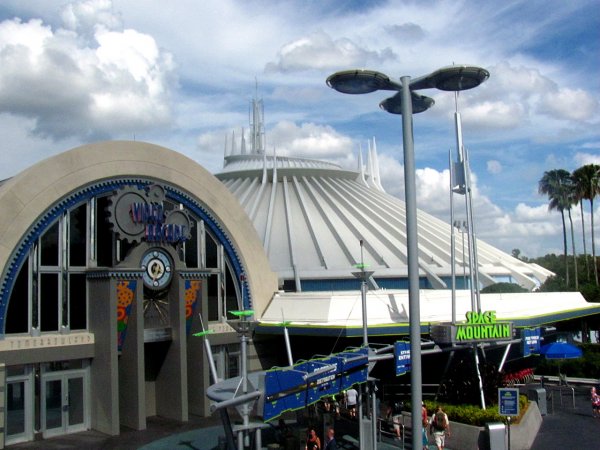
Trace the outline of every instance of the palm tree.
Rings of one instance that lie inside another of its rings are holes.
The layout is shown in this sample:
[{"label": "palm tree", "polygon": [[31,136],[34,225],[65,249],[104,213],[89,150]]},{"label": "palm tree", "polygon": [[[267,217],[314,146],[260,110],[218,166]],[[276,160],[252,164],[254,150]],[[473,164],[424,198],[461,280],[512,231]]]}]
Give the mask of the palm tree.
[{"label": "palm tree", "polygon": [[556,169],[554,170],[546,171],[538,183],[538,193],[547,195],[549,199],[549,210],[556,210],[560,212],[562,221],[563,235],[564,260],[565,266],[565,277],[567,288],[569,284],[569,275],[567,255],[567,239],[564,210],[571,207],[571,201],[567,193],[569,189],[568,187],[571,183],[571,177],[569,172],[563,169]]},{"label": "palm tree", "polygon": [[571,207],[576,204],[577,204],[577,200],[575,186],[571,177],[569,179],[569,185],[565,187],[565,203],[568,214],[570,224],[571,238],[572,252],[574,264],[575,286],[575,290],[578,291],[579,290],[578,279],[578,272],[577,259],[574,236],[574,230],[572,218],[571,213]]},{"label": "palm tree", "polygon": [[572,178],[575,185],[575,194],[579,203],[581,216],[582,232],[582,236],[584,257],[586,268],[586,276],[588,280],[590,279],[589,264],[589,260],[587,252],[586,243],[585,220],[583,202],[585,198],[585,194],[588,189],[589,183],[586,179],[586,175],[580,171],[584,166],[572,172]]},{"label": "palm tree", "polygon": [[596,285],[599,284],[597,267],[596,262],[594,224],[594,210],[593,206],[594,198],[598,195],[600,195],[600,165],[594,164],[588,164],[581,167],[573,172],[573,178],[577,186],[578,196],[582,199],[580,200],[586,199],[590,201],[591,219],[592,256],[592,264]]}]

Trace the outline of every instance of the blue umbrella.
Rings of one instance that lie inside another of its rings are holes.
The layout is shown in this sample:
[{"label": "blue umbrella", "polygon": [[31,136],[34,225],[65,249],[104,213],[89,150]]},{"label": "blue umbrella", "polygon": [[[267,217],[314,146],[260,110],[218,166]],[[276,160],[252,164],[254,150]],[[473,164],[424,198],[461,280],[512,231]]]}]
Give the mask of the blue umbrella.
[{"label": "blue umbrella", "polygon": [[563,342],[553,342],[545,345],[540,348],[540,354],[546,357],[546,359],[571,359],[580,358],[582,355],[582,350],[574,345]]}]

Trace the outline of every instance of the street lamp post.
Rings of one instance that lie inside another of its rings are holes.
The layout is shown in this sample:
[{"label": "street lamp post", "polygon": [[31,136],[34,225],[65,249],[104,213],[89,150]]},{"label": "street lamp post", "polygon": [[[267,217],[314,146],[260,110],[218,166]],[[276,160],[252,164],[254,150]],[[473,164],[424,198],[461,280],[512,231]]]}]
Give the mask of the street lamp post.
[{"label": "street lamp post", "polygon": [[327,78],[327,85],[340,92],[350,94],[363,94],[381,90],[398,91],[396,95],[381,102],[380,107],[388,112],[402,115],[404,158],[406,228],[409,292],[409,324],[411,363],[412,443],[412,449],[422,449],[421,433],[416,431],[422,428],[421,417],[422,389],[421,368],[421,341],[417,223],[416,192],[413,131],[412,115],[426,110],[435,104],[433,99],[414,93],[417,89],[435,88],[446,91],[458,91],[474,88],[489,78],[489,71],[478,67],[461,65],[456,65],[437,70],[431,74],[413,79],[409,76],[400,77],[400,83],[392,80],[385,74],[369,70],[351,70],[334,73]]}]

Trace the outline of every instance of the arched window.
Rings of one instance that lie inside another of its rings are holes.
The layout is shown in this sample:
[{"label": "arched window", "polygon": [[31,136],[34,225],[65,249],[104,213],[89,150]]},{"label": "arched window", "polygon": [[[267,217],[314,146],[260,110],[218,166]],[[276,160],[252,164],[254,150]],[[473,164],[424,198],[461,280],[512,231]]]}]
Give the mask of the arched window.
[{"label": "arched window", "polygon": [[[13,282],[5,317],[5,334],[28,334],[67,332],[74,330],[86,330],[88,326],[88,298],[86,272],[90,269],[115,267],[137,243],[118,239],[108,222],[110,196],[116,187],[103,185],[100,193],[88,188],[85,192],[73,195],[76,201],[67,199],[61,203],[67,205],[57,212],[57,208],[52,209],[54,218],[46,223],[45,229],[39,230],[40,226],[32,226],[36,231],[28,246],[23,248],[24,256]],[[164,210],[186,209],[191,219],[191,237],[178,248],[178,254],[187,267],[208,271],[208,321],[222,321],[227,319],[227,311],[242,309],[242,297],[235,273],[241,271],[239,261],[232,261],[233,249],[222,233],[214,222],[207,223],[206,219],[213,219],[209,216],[202,217],[203,211],[199,205],[190,202],[190,198],[180,195],[176,198],[167,198],[164,202]],[[145,185],[136,184],[140,189]]]}]

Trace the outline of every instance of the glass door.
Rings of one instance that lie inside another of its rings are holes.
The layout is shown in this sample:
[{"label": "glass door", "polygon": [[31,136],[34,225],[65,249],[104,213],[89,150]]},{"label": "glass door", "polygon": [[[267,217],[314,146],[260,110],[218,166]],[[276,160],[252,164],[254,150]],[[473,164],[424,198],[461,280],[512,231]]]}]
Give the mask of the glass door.
[{"label": "glass door", "polygon": [[86,372],[82,371],[69,371],[67,372],[53,372],[44,374],[42,381],[42,403],[41,412],[43,436],[47,437],[87,430],[87,418],[86,409],[87,405]]},{"label": "glass door", "polygon": [[23,375],[16,376],[7,378],[5,401],[5,444],[8,445],[33,440],[33,428],[32,424],[33,418],[32,383],[31,371],[28,368]]}]

